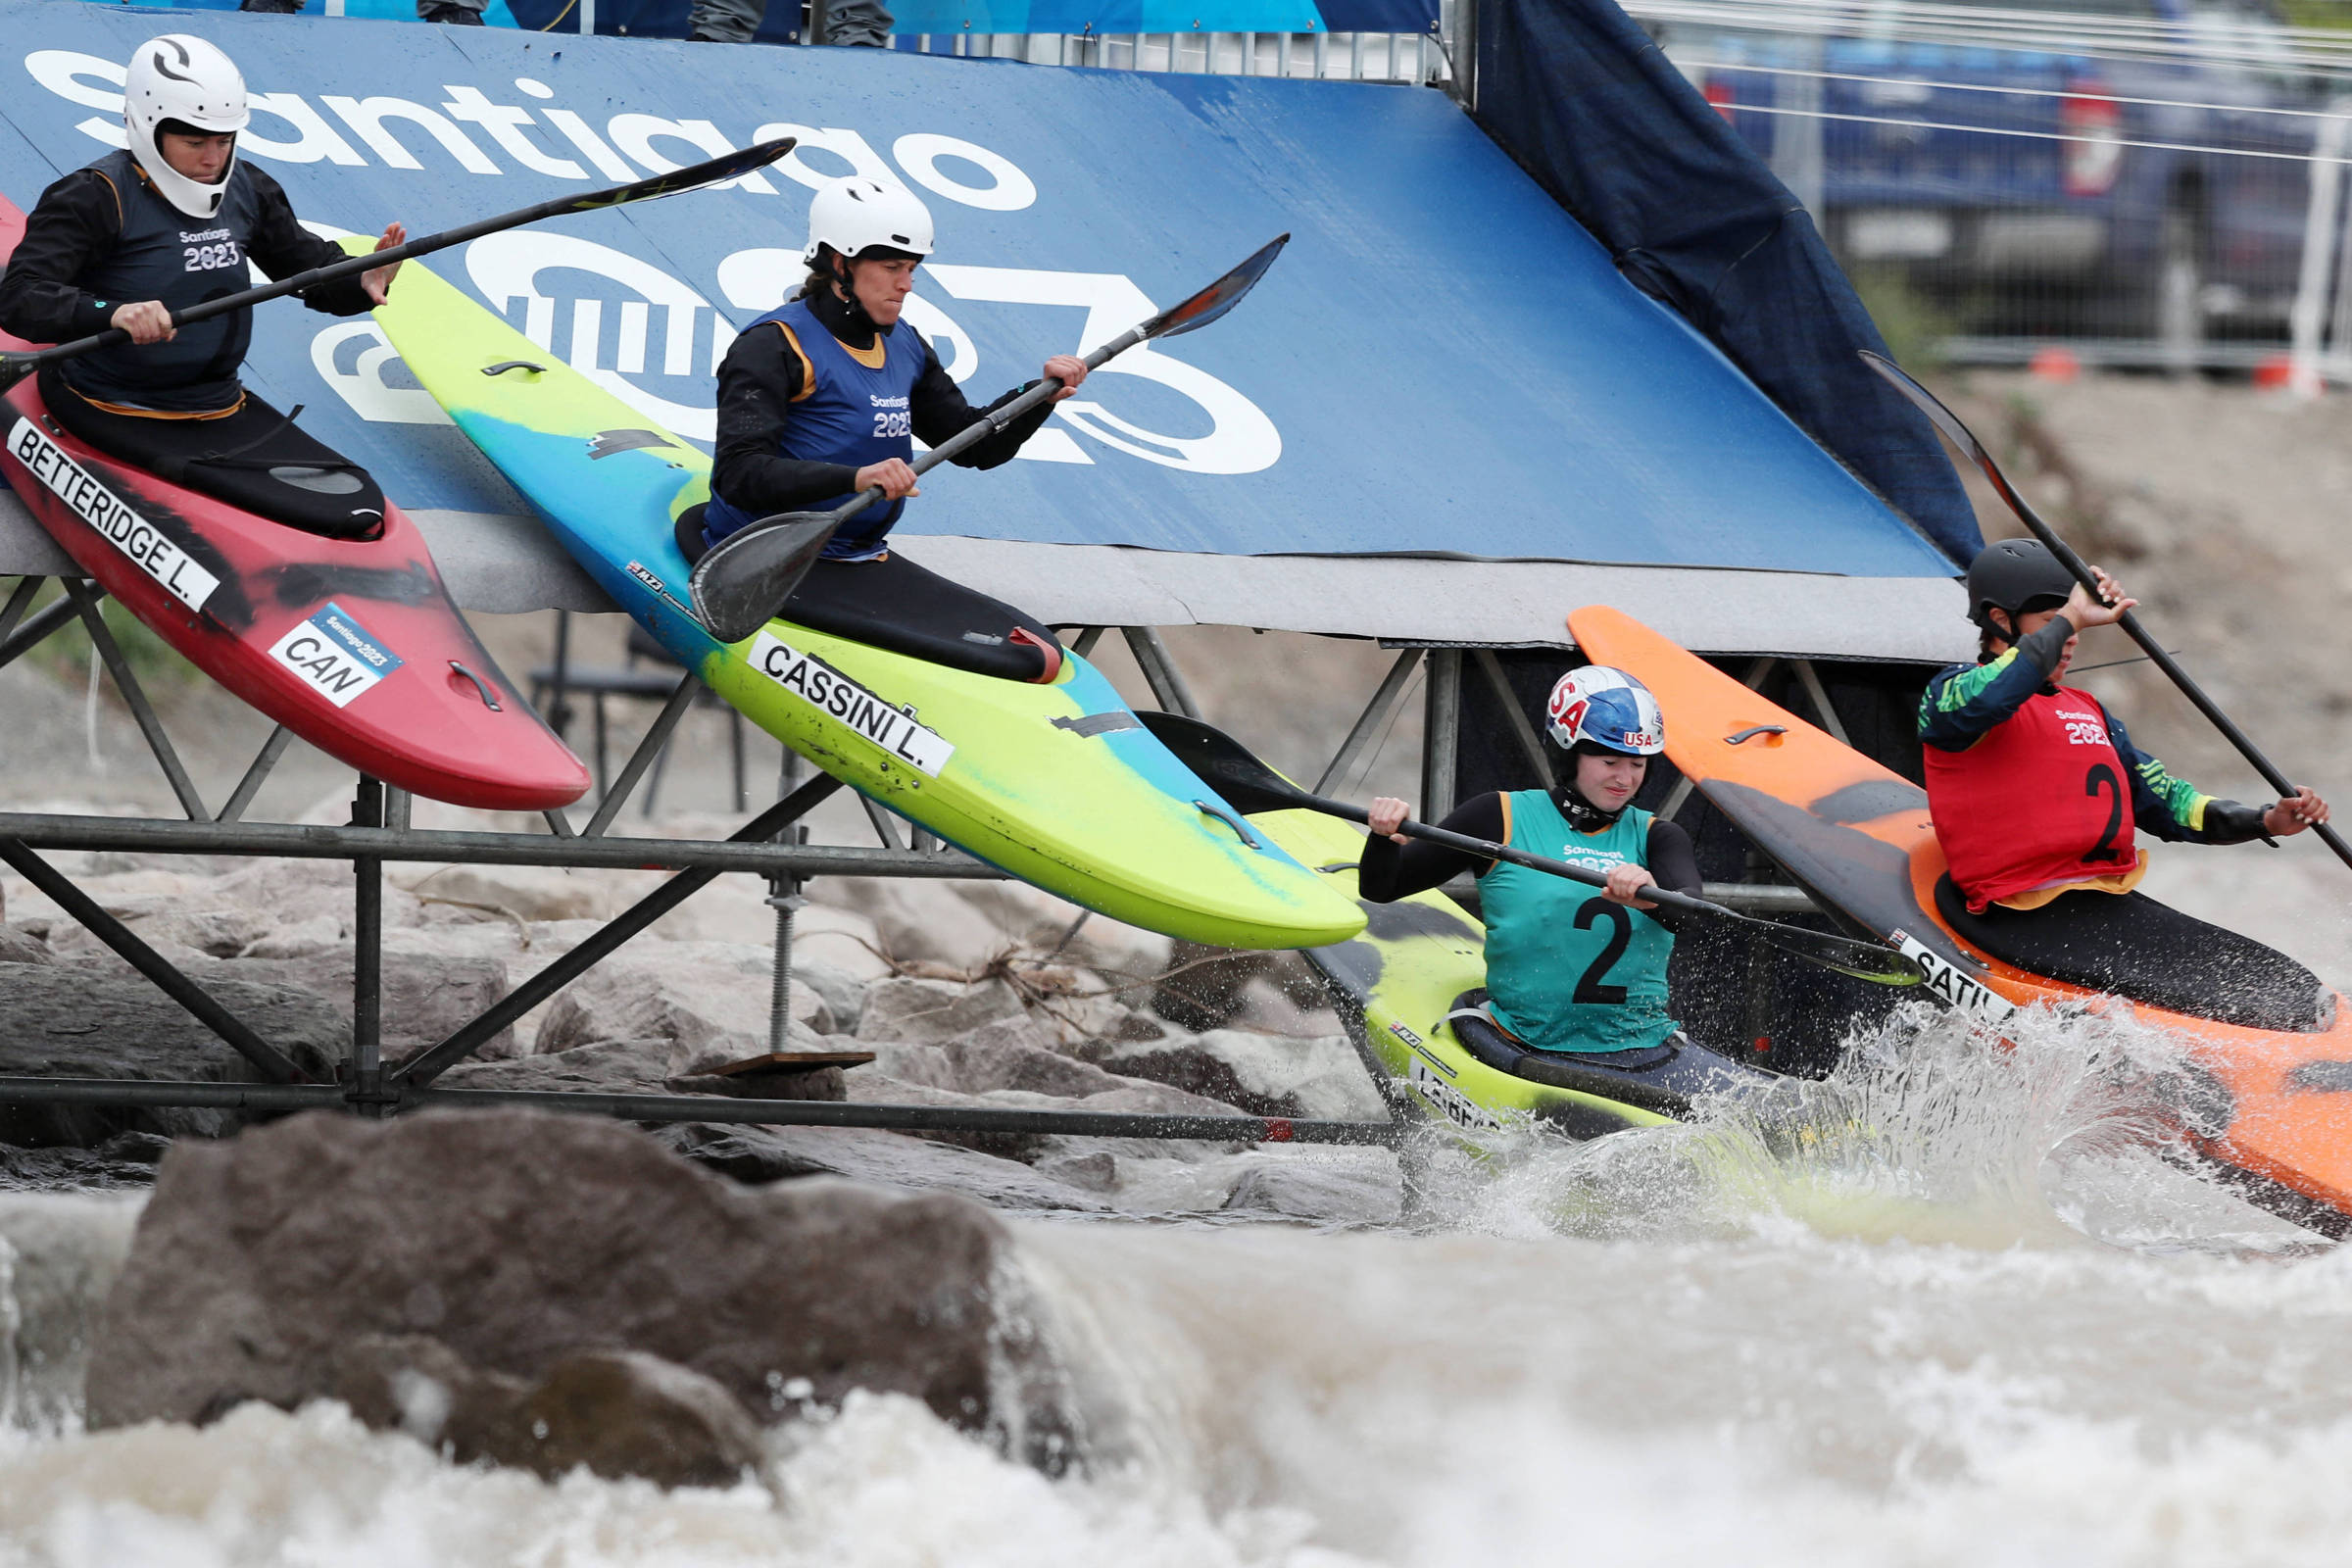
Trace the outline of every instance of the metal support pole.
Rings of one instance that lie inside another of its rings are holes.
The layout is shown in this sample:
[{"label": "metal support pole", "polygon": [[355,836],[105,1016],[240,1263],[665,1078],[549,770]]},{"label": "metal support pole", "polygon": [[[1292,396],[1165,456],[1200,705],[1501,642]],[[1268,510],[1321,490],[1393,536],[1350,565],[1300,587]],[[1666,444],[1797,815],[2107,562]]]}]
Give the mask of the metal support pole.
[{"label": "metal support pole", "polygon": [[653,760],[661,755],[677,725],[693,703],[699,678],[690,672],[682,676],[649,730],[604,797],[585,830],[585,836],[592,838],[603,836]]},{"label": "metal support pole", "polygon": [[547,722],[560,739],[564,739],[574,712],[567,699],[570,630],[570,611],[558,610],[557,614],[556,644],[553,664],[553,679]]},{"label": "metal support pole", "polygon": [[47,579],[43,577],[27,575],[22,578],[5,606],[0,608],[0,647],[5,647],[22,617]]},{"label": "metal support pole", "polygon": [[[769,877],[767,904],[775,912],[775,946],[772,974],[769,1050],[781,1054],[790,1048],[790,992],[793,952],[793,931],[795,914],[809,902],[802,895],[803,879],[787,871]],[[808,827],[799,824],[790,831],[793,843],[807,843]]]},{"label": "metal support pole", "polygon": [[1548,750],[1543,744],[1527,714],[1525,706],[1514,693],[1494,652],[1491,649],[1481,648],[1474,651],[1476,660],[1504,710],[1513,733],[1545,789],[1553,789],[1557,783]]},{"label": "metal support pole", "polygon": [[78,609],[71,598],[62,598],[24,623],[12,638],[0,639],[0,669],[4,667],[75,618]]},{"label": "metal support pole", "polygon": [[566,816],[561,808],[548,808],[541,813],[553,837],[560,839],[571,839],[577,837]]},{"label": "metal support pole", "polygon": [[1122,630],[1131,652],[1155,698],[1166,710],[1188,717],[1200,718],[1200,711],[1155,628],[1148,627],[1127,627]]},{"label": "metal support pole", "polygon": [[281,724],[274,726],[217,819],[220,823],[233,823],[239,821],[265,783],[292,738],[291,732]]},{"label": "metal support pole", "polygon": [[1071,651],[1081,658],[1089,658],[1106,629],[1101,625],[1082,628],[1075,642],[1070,645]]},{"label": "metal support pole", "polygon": [[1842,745],[1851,745],[1849,737],[1828,695],[1812,661],[1796,660],[1791,662],[1826,730]]},{"label": "metal support pole", "polygon": [[[503,1029],[551,997],[613,951],[721,874],[721,867],[699,867],[681,871],[576,948],[447,1038],[393,1069],[386,1078],[393,1086],[421,1087],[468,1055]],[[839,780],[820,774],[739,829],[729,842],[752,842],[772,838],[841,787]]]},{"label": "metal support pole", "polygon": [[902,848],[889,813],[869,797],[859,795],[859,802],[883,848],[893,850]]},{"label": "metal support pole", "polygon": [[1327,795],[1341,782],[1386,720],[1423,656],[1423,649],[1411,648],[1400,652],[1340,749],[1317,781],[1313,793]]},{"label": "metal support pole", "polygon": [[63,579],[64,586],[118,688],[189,819],[200,822],[212,820],[148,700],[99,612],[97,598],[77,579]]},{"label": "metal support pole", "polygon": [[253,1064],[270,1083],[291,1084],[307,1081],[292,1062],[67,878],[20,841],[0,837],[0,858],[43,894]]},{"label": "metal support pole", "polygon": [[1461,657],[1459,649],[1431,649],[1428,656],[1429,663],[1425,691],[1425,725],[1420,816],[1425,822],[1439,822],[1451,810],[1457,769]]},{"label": "metal support pole", "polygon": [[[374,857],[354,858],[355,891],[353,1007],[349,1083],[351,1106],[361,1115],[382,1115],[385,1105],[381,1058],[382,861]],[[361,775],[351,825],[362,827],[385,827],[385,789],[379,780]]]}]

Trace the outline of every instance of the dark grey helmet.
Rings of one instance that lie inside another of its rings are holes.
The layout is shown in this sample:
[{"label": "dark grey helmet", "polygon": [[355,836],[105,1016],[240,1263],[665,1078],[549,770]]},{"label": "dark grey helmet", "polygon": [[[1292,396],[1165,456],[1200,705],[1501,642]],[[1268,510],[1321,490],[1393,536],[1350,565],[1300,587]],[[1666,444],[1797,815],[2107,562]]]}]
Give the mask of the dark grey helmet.
[{"label": "dark grey helmet", "polygon": [[1988,617],[1987,609],[1995,606],[2006,612],[2014,628],[2018,615],[2038,609],[2053,609],[2068,597],[2075,585],[2074,577],[2037,539],[2015,538],[1996,541],[1978,554],[1967,572],[1966,586],[1971,606],[1970,616],[1981,628],[2002,635]]}]

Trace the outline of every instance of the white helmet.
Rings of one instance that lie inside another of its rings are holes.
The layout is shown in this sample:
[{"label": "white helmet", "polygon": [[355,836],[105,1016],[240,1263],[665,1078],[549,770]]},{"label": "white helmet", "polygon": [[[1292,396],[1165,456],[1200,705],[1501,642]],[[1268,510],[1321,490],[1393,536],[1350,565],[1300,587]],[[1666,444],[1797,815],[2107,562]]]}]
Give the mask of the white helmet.
[{"label": "white helmet", "polygon": [[203,132],[232,134],[245,128],[249,121],[245,83],[236,66],[214,44],[190,34],[166,34],[139,45],[128,64],[124,88],[124,122],[130,152],[161,194],[177,210],[194,219],[210,219],[218,214],[235,168],[235,149],[218,183],[206,184],[176,172],[163,156],[157,140],[158,128],[167,121],[177,121]]},{"label": "white helmet", "polygon": [[934,250],[934,225],[926,204],[906,190],[866,177],[855,176],[836,181],[817,192],[810,205],[808,237],[803,259],[813,265],[823,245],[853,260],[868,249],[879,247],[922,257]]}]

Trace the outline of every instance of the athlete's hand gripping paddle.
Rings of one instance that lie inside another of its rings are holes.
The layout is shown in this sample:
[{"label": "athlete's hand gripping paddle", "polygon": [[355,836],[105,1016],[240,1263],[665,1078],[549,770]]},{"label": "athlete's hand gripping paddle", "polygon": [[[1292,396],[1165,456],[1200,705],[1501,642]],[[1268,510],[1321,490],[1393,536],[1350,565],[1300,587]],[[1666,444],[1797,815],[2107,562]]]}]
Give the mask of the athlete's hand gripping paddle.
[{"label": "athlete's hand gripping paddle", "polygon": [[[795,138],[785,137],[763,142],[689,167],[617,187],[560,198],[318,268],[256,288],[199,303],[172,316],[173,326],[187,325],[453,246],[486,235],[561,216],[582,213],[678,193],[747,174],[780,159],[795,146]],[[130,334],[117,327],[97,334],[40,350],[0,353],[0,393],[42,366],[130,341]]]},{"label": "athlete's hand gripping paddle", "polygon": [[[832,512],[786,514],[760,519],[720,542],[697,565],[691,577],[691,597],[697,613],[717,640],[731,644],[749,637],[774,615],[810,568],[839,525],[885,498],[881,487],[869,487]],[[1288,242],[1288,233],[1277,237],[1208,287],[1096,349],[1083,360],[1090,371],[1139,343],[1195,330],[1218,319],[1250,291]],[[1064,385],[1058,378],[1048,378],[912,462],[917,476],[1006,427],[1053,398]]]},{"label": "athlete's hand gripping paddle", "polygon": [[[1221,731],[1200,721],[1175,714],[1145,710],[1136,716],[1194,772],[1243,813],[1299,808],[1361,823],[1369,818],[1365,808],[1316,796],[1290,783]],[[1669,908],[1746,926],[1761,940],[1807,960],[1861,980],[1892,986],[1920,985],[1925,975],[1912,958],[1886,947],[1834,934],[1813,932],[1745,915],[1714,903],[1651,885],[1642,890],[1641,899]],[[1399,826],[1402,833],[1490,859],[1499,859],[1595,887],[1606,886],[1606,876],[1591,869],[1408,819]]]},{"label": "athlete's hand gripping paddle", "polygon": [[[2103,592],[2087,565],[2013,487],[1988,453],[1952,411],[1887,359],[1868,350],[1860,351],[1863,360],[1924,413],[1941,433],[1983,473],[2013,513],[2085,589],[2104,603]],[[2135,615],[2127,611],[2117,623],[2283,800],[2294,797],[2298,791],[2138,621]],[[2314,830],[2340,860],[2352,867],[2352,847],[2329,825],[2319,823]]]}]

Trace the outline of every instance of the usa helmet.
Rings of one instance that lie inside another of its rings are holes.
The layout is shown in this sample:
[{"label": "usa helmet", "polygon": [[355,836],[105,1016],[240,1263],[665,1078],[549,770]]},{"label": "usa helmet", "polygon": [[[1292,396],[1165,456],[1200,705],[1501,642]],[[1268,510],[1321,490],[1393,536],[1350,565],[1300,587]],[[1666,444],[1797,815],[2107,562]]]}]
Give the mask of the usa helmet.
[{"label": "usa helmet", "polygon": [[1647,757],[1663,753],[1665,730],[1661,710],[1652,693],[1630,673],[1608,665],[1587,665],[1562,676],[1551,691],[1546,708],[1546,730],[1554,743],[1571,752],[1581,746],[1625,756]]}]

